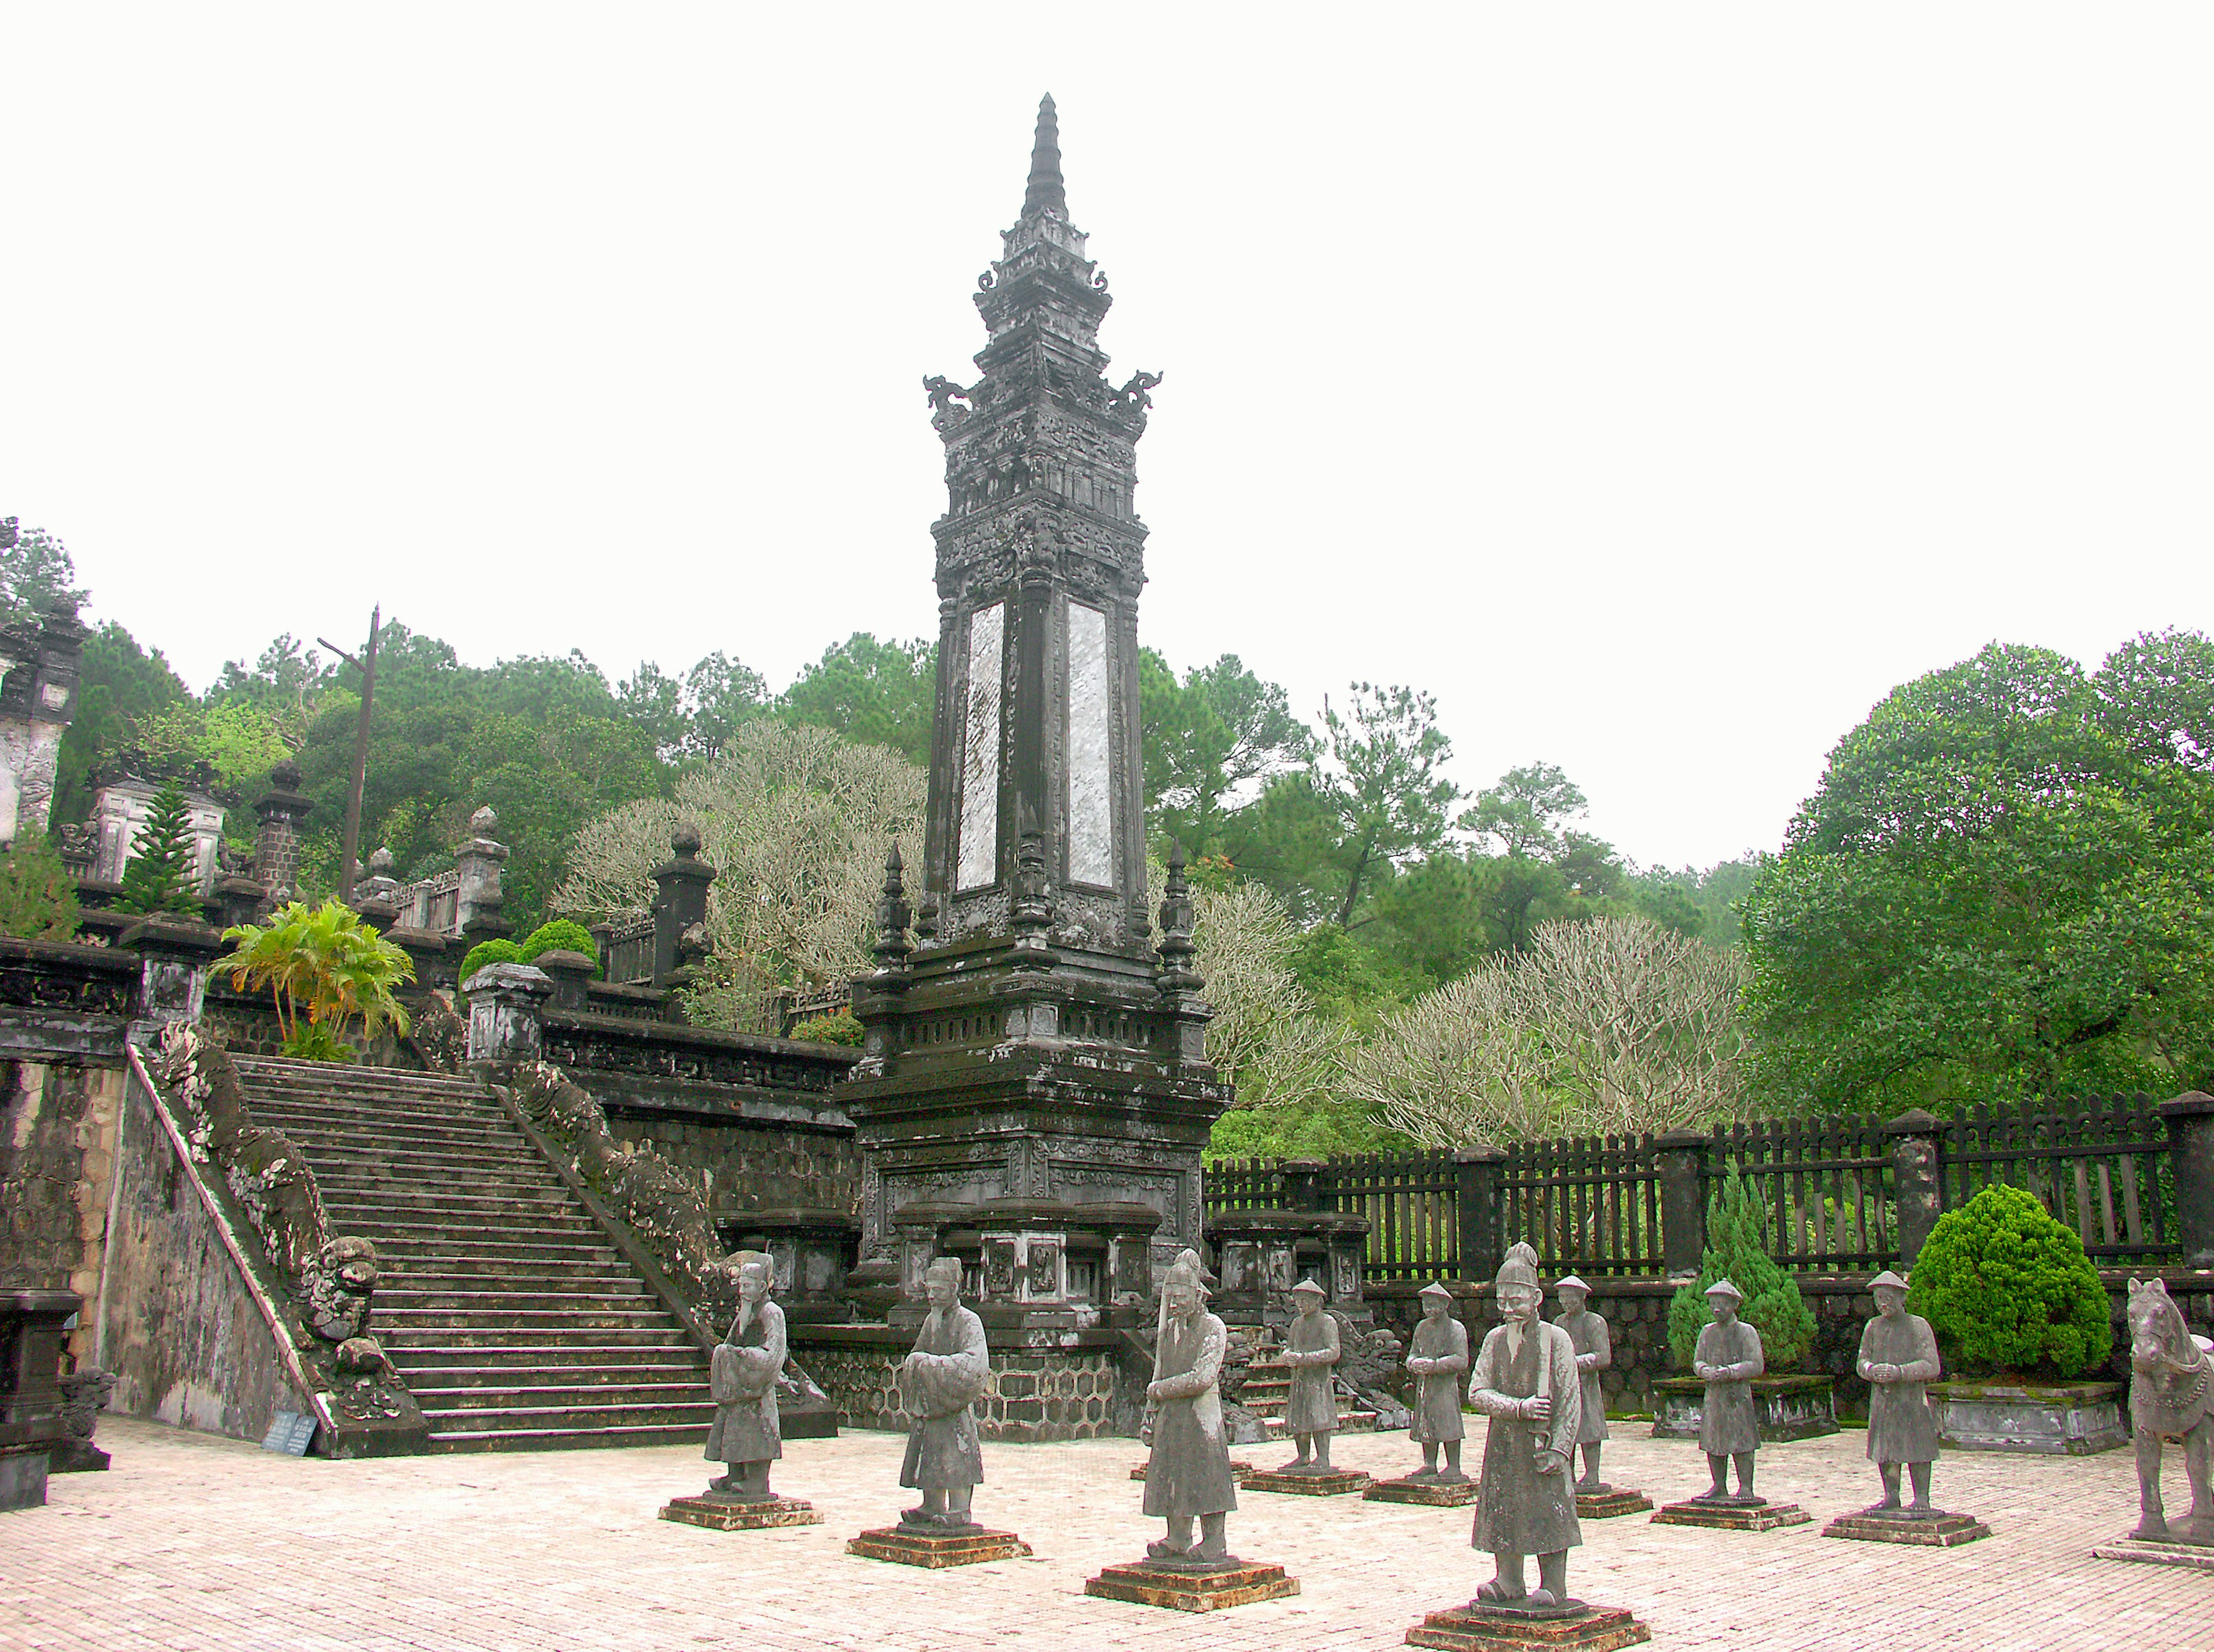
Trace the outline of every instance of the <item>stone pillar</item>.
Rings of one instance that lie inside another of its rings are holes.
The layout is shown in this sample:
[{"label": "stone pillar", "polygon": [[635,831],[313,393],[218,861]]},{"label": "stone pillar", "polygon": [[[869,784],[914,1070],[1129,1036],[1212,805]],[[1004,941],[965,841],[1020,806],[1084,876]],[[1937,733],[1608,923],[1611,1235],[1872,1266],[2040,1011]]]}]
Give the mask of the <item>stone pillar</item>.
[{"label": "stone pillar", "polygon": [[706,924],[707,889],[717,875],[716,869],[697,858],[703,842],[699,826],[683,820],[671,832],[672,859],[655,868],[651,875],[658,889],[652,910],[655,927],[653,984],[662,987],[687,961],[682,937],[694,926]]},{"label": "stone pillar", "polygon": [[589,1009],[589,985],[596,969],[592,960],[584,954],[566,949],[550,949],[537,955],[534,964],[550,978],[552,984],[551,1007],[570,1013],[585,1013]]},{"label": "stone pillar", "polygon": [[471,818],[472,838],[457,853],[456,929],[473,943],[511,936],[514,926],[503,918],[502,869],[510,852],[507,847],[494,840],[491,834],[498,828],[498,817],[489,807],[480,808]]},{"label": "stone pillar", "polygon": [[1900,1271],[1909,1271],[1942,1210],[1943,1195],[1941,1155],[1942,1120],[1917,1107],[1887,1123],[1883,1129],[1891,1140]]},{"label": "stone pillar", "polygon": [[1664,1133],[1656,1142],[1661,1199],[1663,1270],[1671,1280],[1696,1279],[1701,1267],[1706,1241],[1705,1169],[1712,1137],[1699,1131],[1680,1131]]},{"label": "stone pillar", "polygon": [[0,1293],[0,1511],[45,1505],[50,1454],[65,1442],[58,1375],[66,1325],[78,1314],[83,1301],[74,1291],[32,1289]]},{"label": "stone pillar", "polygon": [[2158,1105],[2157,1111],[2167,1122],[2169,1135],[2180,1241],[2186,1268],[2214,1269],[2214,1096],[2192,1090]]},{"label": "stone pillar", "polygon": [[542,1048],[541,1017],[543,1006],[554,990],[552,982],[543,971],[528,964],[493,963],[484,966],[462,985],[468,1002],[466,1059],[469,1064],[505,1064],[537,1058]]},{"label": "stone pillar", "polygon": [[19,833],[37,834],[48,830],[61,739],[76,708],[83,643],[89,631],[65,607],[37,616],[36,621],[0,628],[0,847],[11,844]]},{"label": "stone pillar", "polygon": [[1280,1161],[1279,1169],[1284,1181],[1286,1209],[1295,1211],[1313,1213],[1335,1207],[1324,1189],[1330,1172],[1326,1160],[1292,1159]]},{"label": "stone pillar", "polygon": [[271,902],[280,904],[297,896],[299,844],[304,822],[313,805],[299,790],[303,776],[297,765],[288,760],[277,765],[271,773],[271,790],[254,805],[260,824],[257,830],[254,874]]},{"label": "stone pillar", "polygon": [[161,1027],[174,1021],[197,1022],[201,1016],[209,964],[226,949],[220,936],[203,923],[175,914],[157,912],[142,918],[122,932],[116,944],[123,950],[137,952],[140,959],[140,974],[132,1007],[132,1037],[142,1040],[158,1037]]},{"label": "stone pillar", "polygon": [[1458,1151],[1454,1161],[1460,1277],[1478,1282],[1490,1281],[1505,1256],[1499,1174],[1508,1156],[1503,1149],[1487,1143]]}]

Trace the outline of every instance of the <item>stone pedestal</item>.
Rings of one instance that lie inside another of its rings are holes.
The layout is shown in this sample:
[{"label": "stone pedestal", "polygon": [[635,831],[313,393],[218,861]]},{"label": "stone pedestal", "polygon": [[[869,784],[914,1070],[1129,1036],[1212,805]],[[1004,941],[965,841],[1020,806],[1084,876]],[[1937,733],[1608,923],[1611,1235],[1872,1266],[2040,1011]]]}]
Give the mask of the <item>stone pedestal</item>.
[{"label": "stone pedestal", "polygon": [[1403,1478],[1372,1483],[1361,1493],[1364,1500],[1435,1507],[1459,1507],[1474,1503],[1479,1494],[1480,1482],[1473,1477],[1449,1482],[1434,1477],[1424,1478]]},{"label": "stone pedestal", "polygon": [[2125,1535],[2112,1544],[2095,1546],[2092,1553],[2099,1558],[2182,1567],[2214,1572],[2214,1547],[2165,1539],[2146,1539]]},{"label": "stone pedestal", "polygon": [[1654,1523],[1700,1527],[1723,1530],[1761,1532],[1811,1523],[1812,1517],[1796,1504],[1761,1502],[1753,1504],[1705,1502],[1692,1500],[1665,1505],[1651,1517]]},{"label": "stone pedestal", "polygon": [[1300,1584],[1279,1565],[1237,1563],[1206,1569],[1147,1560],[1127,1565],[1110,1566],[1084,1584],[1086,1595],[1187,1612],[1208,1612],[1299,1594]]},{"label": "stone pedestal", "polygon": [[[1832,1380],[1829,1375],[1792,1375],[1754,1379],[1751,1384],[1760,1442],[1764,1444],[1814,1437],[1839,1432],[1835,1413]],[[1706,1385],[1697,1378],[1669,1377],[1654,1383],[1654,1417],[1652,1438],[1697,1438]]]},{"label": "stone pedestal", "polygon": [[1032,1549],[1012,1533],[972,1526],[962,1530],[928,1531],[901,1525],[870,1529],[848,1540],[847,1551],[866,1558],[933,1570],[1029,1557]]},{"label": "stone pedestal", "polygon": [[1594,1491],[1576,1493],[1576,1510],[1580,1519],[1606,1519],[1652,1510],[1654,1506],[1650,1499],[1635,1489],[1606,1486]]},{"label": "stone pedestal", "polygon": [[1599,1607],[1572,1600],[1550,1607],[1471,1602],[1469,1606],[1433,1612],[1405,1634],[1406,1645],[1456,1652],[1487,1652],[1490,1649],[1520,1648],[1576,1649],[1578,1652],[1606,1652],[1649,1641],[1651,1631],[1626,1609]]},{"label": "stone pedestal", "polygon": [[50,1453],[67,1439],[57,1376],[65,1326],[81,1308],[81,1297],[69,1290],[40,1290],[0,1292],[0,1510],[43,1506],[46,1499]]},{"label": "stone pedestal", "polygon": [[1901,1512],[1863,1513],[1835,1517],[1820,1533],[1825,1537],[1925,1546],[1952,1547],[1991,1535],[1989,1527],[1972,1517],[1941,1512],[1914,1515]]},{"label": "stone pedestal", "polygon": [[675,1498],[659,1512],[661,1519],[722,1531],[749,1530],[822,1523],[822,1515],[804,1500],[780,1497],[744,1501],[706,1496]]},{"label": "stone pedestal", "polygon": [[1361,1471],[1334,1469],[1327,1472],[1269,1471],[1250,1472],[1240,1483],[1243,1489],[1257,1491],[1316,1497],[1336,1496],[1361,1492],[1371,1484],[1372,1477]]},{"label": "stone pedestal", "polygon": [[[1251,1462],[1232,1459],[1229,1466],[1236,1483],[1241,1486],[1257,1472]],[[1130,1471],[1129,1478],[1134,1481],[1145,1481],[1150,1462],[1139,1464]]]},{"label": "stone pedestal", "polygon": [[1947,1449],[2023,1452],[2057,1454],[2089,1454],[2125,1446],[2131,1437],[2119,1411],[2120,1384],[2098,1381],[2037,1385],[1956,1380],[1930,1384],[1929,1394],[1936,1410],[1940,1439]]}]

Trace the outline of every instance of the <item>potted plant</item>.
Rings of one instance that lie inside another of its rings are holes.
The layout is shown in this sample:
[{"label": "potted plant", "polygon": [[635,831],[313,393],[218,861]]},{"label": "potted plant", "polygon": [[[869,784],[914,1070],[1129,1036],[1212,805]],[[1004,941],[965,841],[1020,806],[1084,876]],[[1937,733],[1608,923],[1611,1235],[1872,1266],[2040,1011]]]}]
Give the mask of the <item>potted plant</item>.
[{"label": "potted plant", "polygon": [[[1793,1370],[1813,1344],[1817,1324],[1792,1278],[1769,1254],[1764,1209],[1743,1176],[1734,1173],[1724,1180],[1708,1208],[1707,1240],[1698,1279],[1679,1289],[1669,1307],[1668,1328],[1671,1345],[1679,1369],[1689,1369],[1698,1333],[1709,1317],[1705,1289],[1726,1277],[1744,1294],[1740,1314],[1760,1336],[1766,1373],[1752,1383],[1761,1440],[1764,1442],[1806,1438],[1838,1431],[1831,1376]],[[1668,1377],[1655,1382],[1654,1436],[1692,1438],[1697,1435],[1705,1384],[1695,1377]]]},{"label": "potted plant", "polygon": [[1949,1448],[2081,1454],[2119,1447],[2129,1439],[2119,1413],[2120,1384],[2093,1377],[2110,1356],[2113,1336],[2109,1296],[2076,1233],[2051,1216],[2034,1195],[2018,1188],[1993,1185],[1938,1221],[1917,1258],[1910,1277],[1909,1310],[1929,1320],[1952,1375],[1928,1390],[1938,1408],[1941,1439]]}]

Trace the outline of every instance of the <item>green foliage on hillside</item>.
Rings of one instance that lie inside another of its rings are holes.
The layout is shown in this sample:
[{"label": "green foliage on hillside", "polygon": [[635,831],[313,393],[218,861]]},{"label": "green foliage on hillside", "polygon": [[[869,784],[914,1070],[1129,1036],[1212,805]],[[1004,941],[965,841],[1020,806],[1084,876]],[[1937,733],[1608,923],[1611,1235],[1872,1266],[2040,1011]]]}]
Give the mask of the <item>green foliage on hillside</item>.
[{"label": "green foliage on hillside", "polygon": [[48,840],[41,834],[22,833],[0,854],[0,933],[28,941],[66,942],[77,933],[80,911],[75,881]]}]

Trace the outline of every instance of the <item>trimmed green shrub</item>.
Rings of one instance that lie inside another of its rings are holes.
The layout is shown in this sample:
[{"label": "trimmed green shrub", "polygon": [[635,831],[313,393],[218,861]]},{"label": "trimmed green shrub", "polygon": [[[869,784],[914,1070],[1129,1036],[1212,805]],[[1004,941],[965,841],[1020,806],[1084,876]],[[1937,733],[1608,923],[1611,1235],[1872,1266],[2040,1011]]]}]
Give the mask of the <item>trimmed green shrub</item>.
[{"label": "trimmed green shrub", "polygon": [[0,853],[0,933],[22,939],[58,942],[70,941],[79,927],[80,911],[74,880],[46,836],[27,832],[19,835],[11,847]]},{"label": "trimmed green shrub", "polygon": [[2051,1216],[2034,1195],[2021,1188],[1992,1185],[1938,1220],[1911,1271],[1908,1308],[1928,1319],[1948,1358],[1966,1369],[2014,1375],[2038,1372],[2070,1378],[2105,1363],[2113,1348],[2109,1296],[2076,1234]]},{"label": "trimmed green shrub", "polygon": [[511,939],[498,938],[480,942],[470,948],[464,958],[457,982],[463,986],[480,969],[492,963],[523,961],[521,948]]},{"label": "trimmed green shrub", "polygon": [[864,1044],[865,1034],[862,1026],[850,1010],[841,1010],[835,1013],[810,1017],[795,1023],[789,1036],[795,1040],[859,1047]]},{"label": "trimmed green shrub", "polygon": [[1759,1332],[1767,1370],[1773,1375],[1796,1364],[1812,1344],[1816,1328],[1815,1318],[1801,1299],[1795,1280],[1769,1254],[1764,1209],[1742,1175],[1728,1176],[1708,1207],[1706,1248],[1697,1283],[1680,1288],[1671,1302],[1668,1320],[1670,1343],[1680,1368],[1691,1368],[1698,1333],[1709,1318],[1704,1290],[1726,1277],[1744,1294],[1740,1316]]},{"label": "trimmed green shrub", "polygon": [[567,950],[579,953],[591,959],[596,970],[599,961],[596,946],[587,929],[572,920],[559,917],[540,926],[521,943],[517,961],[529,963],[547,950]]}]

